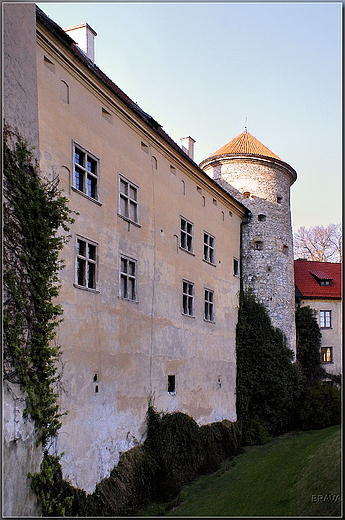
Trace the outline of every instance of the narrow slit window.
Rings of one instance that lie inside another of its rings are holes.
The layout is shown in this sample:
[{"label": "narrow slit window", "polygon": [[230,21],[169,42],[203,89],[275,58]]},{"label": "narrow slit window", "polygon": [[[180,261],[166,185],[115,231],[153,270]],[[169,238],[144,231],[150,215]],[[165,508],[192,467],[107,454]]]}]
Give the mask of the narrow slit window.
[{"label": "narrow slit window", "polygon": [[175,375],[168,375],[168,392],[170,393],[174,393],[176,390],[176,384]]},{"label": "narrow slit window", "polygon": [[234,276],[239,276],[239,260],[235,258],[233,260],[233,272]]}]

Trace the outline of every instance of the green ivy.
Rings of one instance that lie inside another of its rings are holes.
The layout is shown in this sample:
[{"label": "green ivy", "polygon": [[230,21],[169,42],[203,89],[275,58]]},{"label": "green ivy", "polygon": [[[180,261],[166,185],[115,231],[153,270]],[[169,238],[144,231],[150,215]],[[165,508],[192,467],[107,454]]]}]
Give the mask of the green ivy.
[{"label": "green ivy", "polygon": [[297,345],[296,352],[297,362],[304,377],[307,385],[311,385],[320,379],[320,355],[321,339],[322,335],[317,322],[315,311],[308,306],[299,307],[296,310],[295,318],[296,322],[296,340]]},{"label": "green ivy", "polygon": [[58,401],[58,388],[59,378],[57,363],[61,354],[60,347],[53,342],[63,312],[61,306],[54,303],[54,298],[58,295],[60,287],[58,273],[64,266],[59,257],[64,244],[69,238],[69,225],[73,223],[67,203],[68,199],[62,196],[58,188],[58,177],[51,182],[43,181],[32,151],[18,133],[5,125],[4,129],[3,156],[3,182],[4,194],[3,243],[4,273],[3,277],[4,297],[3,323],[4,337],[4,379],[19,384],[26,397],[25,417],[30,416],[34,421],[38,433],[37,446],[42,442],[44,448],[49,439],[55,437],[61,425]]}]

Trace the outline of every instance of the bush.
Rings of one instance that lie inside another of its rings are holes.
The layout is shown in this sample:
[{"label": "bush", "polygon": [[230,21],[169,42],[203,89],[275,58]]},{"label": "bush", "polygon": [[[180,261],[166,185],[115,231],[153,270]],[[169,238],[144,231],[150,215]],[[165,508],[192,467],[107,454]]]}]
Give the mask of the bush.
[{"label": "bush", "polygon": [[301,426],[303,430],[320,429],[328,427],[333,425],[340,424],[341,420],[341,390],[329,382],[324,382],[316,385],[307,395],[301,410],[300,411],[300,416]]},{"label": "bush", "polygon": [[254,418],[249,420],[244,429],[243,440],[244,438],[244,445],[249,446],[260,445],[265,444],[270,441],[270,436],[267,430],[263,424],[256,418]]}]

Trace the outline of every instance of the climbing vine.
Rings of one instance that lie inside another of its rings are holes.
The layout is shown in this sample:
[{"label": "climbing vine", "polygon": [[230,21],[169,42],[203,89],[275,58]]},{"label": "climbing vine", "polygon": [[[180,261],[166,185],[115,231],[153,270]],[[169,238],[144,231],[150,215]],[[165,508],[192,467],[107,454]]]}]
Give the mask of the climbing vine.
[{"label": "climbing vine", "polygon": [[54,303],[54,298],[58,295],[60,287],[58,273],[64,266],[59,257],[64,244],[69,238],[69,225],[75,222],[67,205],[68,200],[60,194],[58,177],[49,182],[42,179],[37,163],[27,143],[16,131],[5,125],[3,136],[3,192],[4,196],[3,219],[3,284],[4,292],[3,315],[3,363],[4,379],[10,382],[19,384],[26,397],[25,417],[30,416],[34,421],[38,435],[37,446],[41,441],[44,448],[47,444],[48,440],[56,435],[61,425],[58,401],[59,395],[57,385],[59,381],[57,362],[61,354],[60,347],[52,342],[63,311],[60,305]]}]

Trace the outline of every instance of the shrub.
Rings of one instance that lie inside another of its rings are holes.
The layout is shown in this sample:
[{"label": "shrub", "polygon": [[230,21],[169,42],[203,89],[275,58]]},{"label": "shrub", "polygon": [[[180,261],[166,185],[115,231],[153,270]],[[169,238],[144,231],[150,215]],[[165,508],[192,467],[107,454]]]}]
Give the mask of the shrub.
[{"label": "shrub", "polygon": [[307,395],[301,410],[300,411],[300,415],[301,425],[303,430],[320,429],[328,427],[333,425],[340,424],[341,420],[341,392],[339,388],[328,382],[316,384],[314,387]]},{"label": "shrub", "polygon": [[270,436],[267,430],[263,424],[256,418],[251,418],[245,426],[244,431],[243,437],[244,441],[244,445],[249,446],[260,445],[265,444],[270,441]]},{"label": "shrub", "polygon": [[275,435],[283,433],[291,427],[294,419],[294,387],[296,383],[297,374],[293,362],[293,352],[286,346],[286,338],[280,330],[272,326],[268,312],[263,304],[259,302],[250,290],[240,295],[240,303],[236,333],[237,379],[236,392],[236,406],[239,420],[245,423],[253,418],[259,418],[261,422],[268,430],[270,434]]},{"label": "shrub", "polygon": [[308,306],[297,307],[295,316],[296,326],[296,358],[302,374],[305,379],[308,386],[312,385],[316,381],[320,379],[320,355],[321,337],[322,337],[315,314],[315,311]]}]

